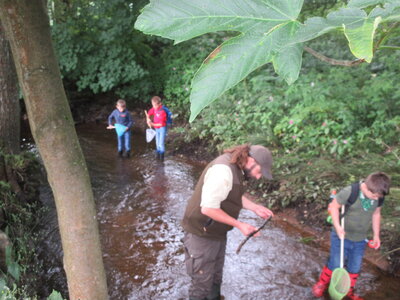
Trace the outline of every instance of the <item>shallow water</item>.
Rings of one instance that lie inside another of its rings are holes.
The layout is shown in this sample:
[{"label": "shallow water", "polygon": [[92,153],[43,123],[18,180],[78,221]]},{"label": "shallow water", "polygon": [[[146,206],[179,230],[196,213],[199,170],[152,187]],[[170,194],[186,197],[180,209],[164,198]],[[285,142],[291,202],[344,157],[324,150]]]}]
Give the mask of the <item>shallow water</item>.
[{"label": "shallow water", "polygon": [[[76,127],[90,172],[97,207],[110,299],[187,299],[189,280],[185,272],[184,258],[181,240],[183,234],[180,223],[186,203],[203,167],[176,157],[167,156],[164,163],[157,161],[153,153],[154,145],[145,143],[144,135],[140,133],[133,134],[132,141],[133,149],[131,158],[118,158],[116,154],[116,140],[114,132],[105,130],[105,126],[97,124],[86,124]],[[317,278],[328,254],[327,252],[300,242],[305,233],[283,221],[272,220],[262,232],[262,236],[250,239],[243,247],[238,256],[235,252],[243,237],[237,229],[229,232],[222,290],[223,297],[228,300],[241,299],[312,299],[311,287]],[[40,247],[45,267],[50,269],[42,276],[47,283],[42,292],[48,295],[53,288],[68,293],[62,268],[62,252],[59,240],[58,230],[52,197],[48,187],[42,187],[42,200],[49,205],[50,210],[43,228],[44,239]],[[367,299],[400,299],[400,285],[398,279],[385,276],[371,266],[364,263],[358,286],[359,293]],[[262,224],[262,220],[245,211],[240,217],[250,223],[257,226]]]}]

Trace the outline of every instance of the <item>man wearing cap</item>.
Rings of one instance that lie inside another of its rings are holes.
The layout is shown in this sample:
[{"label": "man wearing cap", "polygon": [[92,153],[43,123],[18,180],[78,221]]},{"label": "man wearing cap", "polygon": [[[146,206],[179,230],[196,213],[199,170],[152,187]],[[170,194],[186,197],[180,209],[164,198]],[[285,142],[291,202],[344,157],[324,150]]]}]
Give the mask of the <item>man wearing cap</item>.
[{"label": "man wearing cap", "polygon": [[189,300],[215,300],[220,299],[220,293],[227,236],[228,231],[236,227],[246,236],[258,229],[251,225],[237,220],[242,208],[250,210],[263,218],[267,218],[273,214],[269,209],[253,202],[244,195],[244,180],[251,177],[257,179],[263,177],[271,179],[272,156],[269,150],[262,146],[245,144],[228,149],[221,155],[208,164],[202,174],[196,186],[194,193],[188,202],[182,223],[185,233],[183,241],[185,248],[185,260],[187,272],[191,279],[191,285],[189,289]]}]

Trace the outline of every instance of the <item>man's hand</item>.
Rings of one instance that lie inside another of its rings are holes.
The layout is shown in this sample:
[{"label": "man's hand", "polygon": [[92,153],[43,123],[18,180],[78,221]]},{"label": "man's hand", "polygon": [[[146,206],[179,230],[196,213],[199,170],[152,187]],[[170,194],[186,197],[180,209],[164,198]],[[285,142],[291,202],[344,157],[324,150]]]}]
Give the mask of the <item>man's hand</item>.
[{"label": "man's hand", "polygon": [[[240,222],[240,223],[237,227],[242,233],[243,235],[247,236],[251,234],[252,233],[257,230],[257,228],[251,225],[246,223]],[[259,236],[260,234],[259,232],[254,235],[255,236]]]},{"label": "man's hand", "polygon": [[261,205],[256,203],[251,200],[245,195],[243,195],[242,198],[242,207],[253,212],[259,216],[265,219],[271,216],[274,216],[273,212],[267,208]]},{"label": "man's hand", "polygon": [[254,210],[254,214],[255,213],[259,216],[265,219],[266,219],[271,216],[274,216],[273,212],[269,209],[261,205],[257,205]]},{"label": "man's hand", "polygon": [[114,129],[115,127],[116,126],[110,125],[108,125],[107,129]]}]

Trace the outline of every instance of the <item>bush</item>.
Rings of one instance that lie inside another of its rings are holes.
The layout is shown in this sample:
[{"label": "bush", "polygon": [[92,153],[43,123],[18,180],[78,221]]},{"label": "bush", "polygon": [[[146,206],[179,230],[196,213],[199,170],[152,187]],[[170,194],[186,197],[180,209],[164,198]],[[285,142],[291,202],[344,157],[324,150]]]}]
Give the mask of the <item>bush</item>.
[{"label": "bush", "polygon": [[[320,62],[316,65],[313,57],[305,56],[305,65],[311,67],[303,69],[304,73],[294,85],[289,86],[274,76],[270,66],[266,66],[251,75],[202,112],[199,118],[193,123],[192,128],[201,137],[209,137],[222,148],[232,145],[250,141],[280,148],[287,152],[305,153],[310,156],[330,154],[339,157],[369,152],[397,151],[400,134],[400,103],[398,86],[400,80],[396,75],[400,70],[399,65],[395,63],[400,57],[398,52],[389,56],[382,56],[371,65],[362,65],[355,68],[332,67]],[[330,41],[323,41],[324,47],[330,45]]]}]

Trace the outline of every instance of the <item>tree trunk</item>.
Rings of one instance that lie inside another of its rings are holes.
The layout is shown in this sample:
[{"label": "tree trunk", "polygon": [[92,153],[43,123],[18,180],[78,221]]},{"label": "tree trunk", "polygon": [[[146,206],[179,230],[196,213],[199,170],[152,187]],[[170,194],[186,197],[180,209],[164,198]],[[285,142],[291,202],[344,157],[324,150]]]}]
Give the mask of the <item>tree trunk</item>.
[{"label": "tree trunk", "polygon": [[101,249],[94,200],[87,168],[78,140],[75,130],[72,116],[64,90],[58,65],[51,40],[49,22],[43,0],[0,0],[0,17],[9,40],[20,84],[22,88],[32,133],[47,172],[48,179],[54,194],[64,255],[64,267],[67,277],[70,299],[94,299],[99,300],[108,298],[106,280],[102,259]]},{"label": "tree trunk", "polygon": [[6,40],[4,31],[0,23],[0,147],[7,153],[11,153],[15,154],[19,153],[20,147],[20,108],[18,96],[17,82],[17,78],[8,41]]}]

